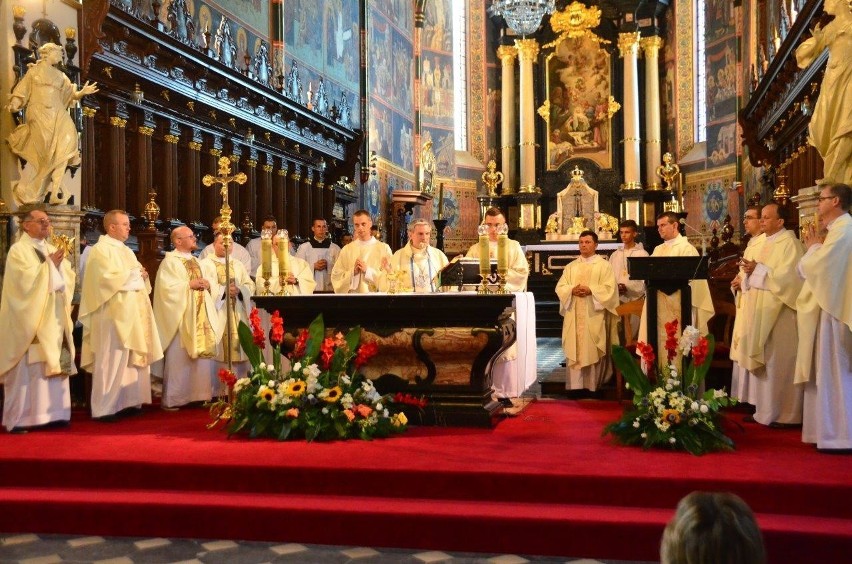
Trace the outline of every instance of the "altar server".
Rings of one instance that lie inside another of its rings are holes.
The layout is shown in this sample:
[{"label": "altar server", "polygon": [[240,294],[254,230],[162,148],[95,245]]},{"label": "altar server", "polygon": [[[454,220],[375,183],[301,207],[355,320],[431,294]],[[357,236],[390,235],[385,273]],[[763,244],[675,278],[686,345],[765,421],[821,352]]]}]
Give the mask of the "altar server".
[{"label": "altar server", "polygon": [[215,301],[210,292],[211,286],[216,282],[205,278],[199,262],[191,253],[196,247],[195,236],[189,227],[179,226],[171,232],[171,241],[175,250],[167,253],[158,270],[155,283],[153,308],[160,340],[166,356],[152,367],[152,372],[163,379],[162,408],[172,409],[194,402],[208,401],[220,391],[214,360],[218,344],[212,323],[217,317]]},{"label": "altar server", "polygon": [[[250,264],[246,266],[249,273],[254,276],[261,262],[261,239],[260,237],[249,240],[245,248],[250,258]],[[266,231],[275,234],[278,230],[276,218],[271,215],[267,215],[263,220],[261,227],[261,232]]]},{"label": "altar server", "polygon": [[154,362],[163,358],[163,353],[150,301],[151,285],[147,272],[125,242],[130,234],[129,216],[121,210],[113,210],[106,213],[103,221],[106,234],[101,236],[96,244],[91,246],[83,279],[79,318],[84,327],[81,366],[92,374],[91,406],[92,416],[97,419],[110,420],[120,411],[136,409],[152,402],[150,366]]},{"label": "altar server", "polygon": [[581,256],[566,266],[556,288],[560,303],[560,313],[564,318],[563,322],[562,343],[566,358],[567,373],[566,388],[570,390],[583,389],[594,391],[612,377],[611,346],[618,343],[617,325],[618,317],[616,310],[619,302],[616,280],[611,264],[603,257],[596,254],[598,239],[594,231],[585,231],[580,234],[578,243]]},{"label": "altar server", "polygon": [[[296,256],[289,254],[287,258],[287,264],[285,270],[287,274],[285,281],[286,288],[289,295],[311,295],[317,287],[310,264]],[[279,274],[281,267],[279,260],[279,245],[286,244],[276,234],[271,241],[271,276],[269,280],[269,293],[278,294],[281,289]],[[263,267],[261,263],[256,272],[256,285],[258,294],[266,290],[266,280],[263,276]]]},{"label": "altar server", "polygon": [[312,237],[307,241],[299,246],[295,256],[308,263],[312,269],[316,285],[316,291],[327,292],[333,291],[331,280],[331,273],[341,249],[338,245],[334,244],[328,236],[328,228],[326,220],[322,218],[314,218],[312,225]]},{"label": "altar server", "polygon": [[75,274],[63,250],[50,245],[46,240],[50,233],[51,222],[44,210],[33,208],[21,215],[20,226],[23,232],[19,240],[10,247],[6,261],[2,298],[0,302],[0,325],[6,330],[0,350],[0,380],[4,385],[3,424],[10,432],[23,433],[29,428],[55,422],[68,422],[70,418],[70,393],[68,376],[76,372],[73,361],[75,352],[72,335],[73,327],[70,315],[75,279]]},{"label": "altar server", "polygon": [[[636,242],[638,226],[634,220],[625,220],[619,224],[619,236],[623,244],[608,258],[616,279],[620,303],[628,303],[645,297],[645,284],[643,280],[630,280],[627,259],[633,257],[647,257],[648,255],[641,242]],[[635,339],[638,334],[640,318],[637,314],[632,317],[633,338]]]},{"label": "altar server", "polygon": [[332,271],[331,279],[334,291],[339,294],[354,293],[367,293],[387,290],[387,273],[392,255],[390,247],[372,236],[371,232],[372,222],[370,215],[366,210],[358,210],[353,214],[354,240],[342,249]]},{"label": "altar server", "polygon": [[407,229],[409,239],[406,245],[394,253],[391,262],[391,268],[399,277],[400,290],[417,292],[437,292],[440,288],[440,272],[449,262],[445,254],[430,245],[432,227],[426,219],[417,219],[410,222]]},{"label": "altar server", "polygon": [[[521,247],[517,241],[509,239],[507,243],[507,258],[508,268],[505,286],[506,291],[512,292],[525,291],[529,272],[529,264]],[[498,231],[507,223],[503,214],[498,208],[490,208],[485,212],[484,225],[488,226],[489,248],[489,256],[493,259],[497,259]],[[469,258],[479,258],[480,252],[478,243],[470,247],[465,256]]]},{"label": "altar server", "polygon": [[849,214],[852,189],[846,184],[822,185],[818,205],[819,223],[828,230],[824,242],[820,245],[815,225],[811,225],[804,238],[808,250],[799,263],[799,271],[804,279],[802,290],[797,300],[799,343],[796,368],[796,382],[805,384],[804,398],[803,441],[816,444],[820,450],[849,452],[852,447],[852,290],[852,260],[852,218]]},{"label": "altar server", "polygon": [[[231,258],[242,263],[248,272],[255,272],[252,268],[252,257],[248,249],[237,242],[233,240],[231,248]],[[215,251],[212,244],[206,246],[199,255],[198,259],[203,259],[215,254]],[[221,215],[214,219],[211,227],[214,235],[219,232],[222,220]]]}]

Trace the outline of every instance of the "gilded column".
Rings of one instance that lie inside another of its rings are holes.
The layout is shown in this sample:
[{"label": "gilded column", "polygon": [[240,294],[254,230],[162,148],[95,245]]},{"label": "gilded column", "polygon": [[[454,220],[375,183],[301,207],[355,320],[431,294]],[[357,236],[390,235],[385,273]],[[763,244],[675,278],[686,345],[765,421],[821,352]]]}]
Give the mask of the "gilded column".
[{"label": "gilded column", "polygon": [[303,237],[309,234],[313,211],[313,188],[315,169],[308,168],[305,175],[302,178],[302,183],[299,188],[300,192],[300,209],[298,230],[295,232]]},{"label": "gilded column", "polygon": [[168,220],[175,219],[179,219],[186,223],[190,219],[180,217],[181,213],[180,205],[181,197],[181,189],[178,177],[178,145],[180,138],[173,129],[163,137],[165,144],[163,148],[162,163],[162,188],[163,192],[162,205],[162,216]]},{"label": "gilded column", "polygon": [[299,207],[300,203],[299,198],[300,192],[299,188],[302,176],[300,168],[298,164],[294,163],[292,172],[290,173],[286,188],[286,216],[285,227],[292,233],[298,233],[299,221]]},{"label": "gilded column", "polygon": [[271,212],[276,218],[278,225],[285,225],[285,209],[286,207],[285,192],[286,181],[288,172],[286,159],[282,159],[280,168],[276,170],[273,180],[272,197],[272,203]]},{"label": "gilded column", "polygon": [[[126,196],[127,192],[126,177],[126,155],[125,148],[127,117],[117,115],[110,117],[110,149],[109,186],[104,202],[104,209],[126,209]],[[101,199],[96,197],[96,202],[101,203]]]},{"label": "gilded column", "polygon": [[266,154],[266,164],[261,165],[261,171],[257,177],[257,203],[258,207],[257,212],[257,225],[261,225],[263,217],[267,215],[275,215],[275,211],[273,205],[273,189],[272,176],[274,167],[272,155]]},{"label": "gilded column", "polygon": [[626,189],[635,189],[641,187],[640,165],[640,146],[638,80],[638,52],[640,32],[619,33],[618,46],[623,62],[624,83],[623,87],[624,105],[624,150],[625,154],[624,173],[624,184]]},{"label": "gilded column", "polygon": [[136,163],[132,181],[134,185],[135,197],[133,213],[139,215],[143,212],[149,200],[148,194],[150,190],[154,189],[153,182],[153,167],[152,136],[155,130],[154,124],[147,120],[137,127],[136,149],[135,153]]},{"label": "gilded column", "polygon": [[645,57],[645,107],[646,137],[645,184],[648,189],[659,189],[659,183],[655,172],[661,161],[661,121],[660,110],[661,106],[659,84],[660,80],[659,71],[659,52],[663,45],[663,39],[658,36],[652,36],[639,40]]},{"label": "gilded column", "polygon": [[501,90],[501,169],[504,176],[504,180],[502,189],[504,193],[510,194],[516,192],[517,184],[517,137],[515,107],[516,96],[515,91],[514,64],[518,54],[518,50],[515,46],[501,45],[497,50],[497,54],[501,62],[502,73]]},{"label": "gilded column", "polygon": [[197,129],[193,129],[193,139],[187,144],[186,158],[184,164],[184,182],[188,189],[188,195],[186,205],[186,212],[187,221],[200,222],[208,218],[202,216],[201,206],[202,196],[202,191],[207,189],[201,184],[201,153],[202,143],[201,132]]},{"label": "gilded column", "polygon": [[535,39],[523,39],[515,41],[520,64],[520,176],[518,189],[522,192],[536,192],[535,163],[535,107],[533,81],[533,65],[539,52],[539,45]]},{"label": "gilded column", "polygon": [[95,182],[97,157],[95,139],[95,116],[97,112],[97,108],[87,106],[83,106],[82,110],[84,123],[82,141],[82,152],[83,162],[81,182],[81,207],[86,206],[95,207],[96,193]]}]

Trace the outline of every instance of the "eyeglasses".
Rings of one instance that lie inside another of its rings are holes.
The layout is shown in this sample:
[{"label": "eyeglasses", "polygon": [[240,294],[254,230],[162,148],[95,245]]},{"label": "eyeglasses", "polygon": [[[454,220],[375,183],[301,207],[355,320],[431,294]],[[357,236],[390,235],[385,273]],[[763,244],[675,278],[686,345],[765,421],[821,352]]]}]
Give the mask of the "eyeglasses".
[{"label": "eyeglasses", "polygon": [[756,220],[761,218],[749,216],[745,216],[744,215],[743,220]]},{"label": "eyeglasses", "polygon": [[51,220],[46,218],[41,218],[43,219],[33,219],[25,220],[24,223],[30,222],[31,223],[38,223],[42,225],[49,225],[51,222]]},{"label": "eyeglasses", "polygon": [[820,201],[832,199],[836,198],[838,196],[821,196],[817,198]]}]

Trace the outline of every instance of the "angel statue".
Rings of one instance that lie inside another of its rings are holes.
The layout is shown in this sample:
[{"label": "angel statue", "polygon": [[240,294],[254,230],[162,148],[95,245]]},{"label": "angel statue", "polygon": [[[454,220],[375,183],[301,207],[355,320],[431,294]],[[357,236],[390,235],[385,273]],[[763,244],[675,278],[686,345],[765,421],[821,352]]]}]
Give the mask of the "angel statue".
[{"label": "angel statue", "polygon": [[71,197],[71,193],[63,194],[61,184],[66,168],[80,166],[81,157],[78,147],[78,134],[68,109],[84,96],[98,92],[97,84],[86,82],[84,86],[78,89],[63,72],[54,66],[62,61],[63,48],[58,44],[48,43],[39,48],[39,61],[30,65],[25,75],[14,87],[7,109],[15,114],[25,108],[25,122],[17,126],[7,138],[11,151],[26,164],[17,183],[13,188],[13,195],[18,205],[44,201],[49,188],[50,194],[49,204],[54,205],[66,204]]}]

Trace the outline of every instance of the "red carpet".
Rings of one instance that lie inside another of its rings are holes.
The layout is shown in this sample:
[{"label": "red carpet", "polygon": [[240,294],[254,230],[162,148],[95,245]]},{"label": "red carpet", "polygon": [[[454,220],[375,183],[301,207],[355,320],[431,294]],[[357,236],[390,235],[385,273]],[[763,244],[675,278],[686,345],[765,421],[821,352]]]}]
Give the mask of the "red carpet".
[{"label": "red carpet", "polygon": [[206,430],[207,416],[203,409],[170,413],[151,408],[142,415],[111,424],[97,423],[78,413],[69,428],[18,435],[0,434],[0,531],[263,540],[644,560],[656,560],[660,534],[680,497],[696,489],[733,491],[744,498],[758,515],[772,562],[837,561],[852,548],[852,457],[819,454],[812,446],[802,444],[798,430],[772,430],[753,424],[728,429],[739,450],[701,456],[617,446],[600,437],[602,427],[617,416],[619,407],[611,402],[577,401],[538,401],[519,417],[505,420],[493,429],[413,428],[402,437],[379,441],[311,444],[227,439],[221,430]]}]

